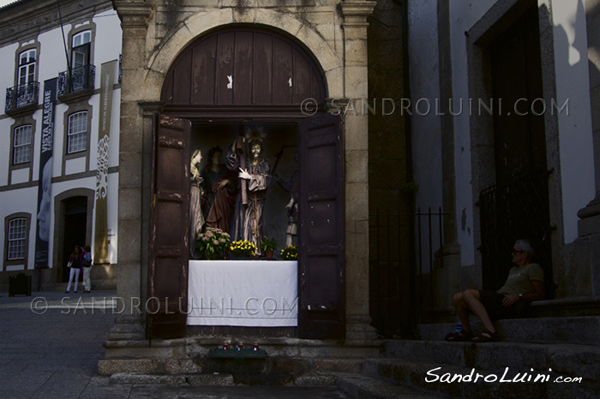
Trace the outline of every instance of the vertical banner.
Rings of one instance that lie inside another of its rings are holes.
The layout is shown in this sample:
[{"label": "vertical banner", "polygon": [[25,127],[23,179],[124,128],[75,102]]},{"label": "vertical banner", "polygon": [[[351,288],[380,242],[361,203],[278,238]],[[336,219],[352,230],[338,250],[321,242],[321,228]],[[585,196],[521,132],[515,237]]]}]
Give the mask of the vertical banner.
[{"label": "vertical banner", "polygon": [[48,251],[48,243],[50,235],[52,204],[51,190],[53,145],[55,107],[57,91],[57,78],[44,81],[43,100],[43,113],[39,170],[38,200],[37,215],[37,228],[35,252],[35,269],[48,267],[49,260]]},{"label": "vertical banner", "polygon": [[111,117],[113,87],[117,60],[101,64],[100,112],[98,134],[96,188],[95,193],[95,212],[93,260],[94,264],[109,264],[108,249],[107,202],[108,186],[108,171]]}]

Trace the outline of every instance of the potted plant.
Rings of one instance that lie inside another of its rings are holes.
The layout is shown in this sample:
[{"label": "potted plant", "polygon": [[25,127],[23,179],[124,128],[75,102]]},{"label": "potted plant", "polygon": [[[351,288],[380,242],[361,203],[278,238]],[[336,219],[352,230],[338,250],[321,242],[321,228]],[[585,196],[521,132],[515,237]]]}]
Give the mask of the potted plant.
[{"label": "potted plant", "polygon": [[281,257],[286,260],[296,260],[298,257],[298,252],[297,247],[293,245],[289,245],[281,251]]},{"label": "potted plant", "polygon": [[209,260],[224,259],[230,244],[230,235],[227,233],[219,229],[206,226],[205,231],[200,231],[197,235],[197,248],[202,258]]},{"label": "potted plant", "polygon": [[237,241],[232,241],[229,247],[230,253],[233,258],[245,258],[254,257],[256,253],[256,246],[251,242],[247,240],[241,240]]},{"label": "potted plant", "polygon": [[276,240],[265,236],[263,239],[261,246],[262,246],[262,250],[263,250],[266,257],[266,258],[271,259],[273,258],[273,254],[276,248]]}]

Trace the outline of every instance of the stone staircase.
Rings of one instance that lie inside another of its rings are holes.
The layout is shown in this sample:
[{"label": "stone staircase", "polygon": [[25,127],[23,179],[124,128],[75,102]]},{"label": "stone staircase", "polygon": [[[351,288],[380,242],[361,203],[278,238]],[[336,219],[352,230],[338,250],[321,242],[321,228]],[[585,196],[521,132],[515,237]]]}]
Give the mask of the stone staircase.
[{"label": "stone staircase", "polygon": [[[579,317],[502,320],[495,323],[504,341],[493,343],[446,343],[443,338],[455,325],[447,323],[419,325],[421,340],[400,340],[355,342],[351,344],[321,340],[304,340],[292,338],[194,337],[172,340],[144,340],[136,324],[121,323],[119,330],[113,331],[106,344],[106,357],[98,362],[98,374],[110,377],[111,383],[138,384],[246,385],[260,384],[273,385],[328,386],[336,385],[350,397],[357,399],[446,398],[585,398],[600,398],[600,315]],[[233,347],[240,342],[249,345],[257,344],[270,355],[265,359],[213,359],[208,356],[210,350],[229,341]],[[482,327],[475,322],[473,330],[477,331]],[[560,377],[564,383],[554,382]]]},{"label": "stone staircase", "polygon": [[[384,399],[418,397],[455,398],[547,398],[551,399],[574,398],[600,398],[600,317],[591,317],[556,319],[529,319],[503,320],[495,323],[504,338],[503,342],[474,344],[470,343],[448,343],[440,339],[448,332],[453,330],[453,324],[441,324],[421,325],[420,329],[423,340],[392,340],[385,343],[382,357],[361,362],[359,375],[338,375],[336,384],[354,398],[371,398]],[[415,392],[406,394],[403,387],[412,388]],[[562,383],[554,382],[560,378]]]},{"label": "stone staircase", "polygon": [[[312,340],[278,337],[192,337],[169,340],[145,340],[139,330],[139,324],[133,320],[129,325],[121,320],[116,331],[111,332],[109,339],[104,345],[106,351],[105,358],[98,361],[98,373],[102,376],[109,376],[112,383],[142,384],[166,384],[223,385],[243,384],[317,386],[330,386],[335,385],[336,374],[350,374],[359,372],[361,362],[367,358],[379,358],[383,341],[369,341],[348,343],[325,340]],[[222,346],[226,343],[230,343],[230,351],[235,355],[238,344],[242,343],[246,348],[255,346],[269,354],[265,359],[247,357],[212,358],[208,355],[211,350]]]}]

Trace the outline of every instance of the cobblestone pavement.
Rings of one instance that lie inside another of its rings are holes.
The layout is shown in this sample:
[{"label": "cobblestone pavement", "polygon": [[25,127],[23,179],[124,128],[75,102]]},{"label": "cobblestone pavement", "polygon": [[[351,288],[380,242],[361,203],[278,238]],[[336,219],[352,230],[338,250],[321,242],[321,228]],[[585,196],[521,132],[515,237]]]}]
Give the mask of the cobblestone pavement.
[{"label": "cobblestone pavement", "polygon": [[116,292],[104,291],[85,294],[79,294],[58,292],[33,292],[30,297],[8,297],[8,293],[0,293],[0,398],[38,398],[42,399],[65,398],[128,398],[132,399],[175,398],[240,399],[244,398],[343,399],[349,397],[333,387],[239,386],[226,387],[110,384],[107,377],[97,377],[97,360],[104,357],[103,344],[114,321],[113,299]]}]

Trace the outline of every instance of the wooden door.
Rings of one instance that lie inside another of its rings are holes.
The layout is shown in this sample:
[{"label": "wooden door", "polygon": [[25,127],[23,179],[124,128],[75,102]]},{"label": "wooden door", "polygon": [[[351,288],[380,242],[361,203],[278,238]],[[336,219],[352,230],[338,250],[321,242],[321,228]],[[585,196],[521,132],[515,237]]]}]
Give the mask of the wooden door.
[{"label": "wooden door", "polygon": [[[537,249],[538,261],[546,272],[546,295],[552,297],[551,233],[544,116],[538,99],[543,99],[542,64],[540,52],[539,16],[537,6],[533,6],[489,46],[491,70],[492,97],[497,101],[494,116],[494,135],[496,184],[481,192],[479,201],[482,241],[481,250],[482,254],[483,288],[489,290],[497,290],[505,280],[512,265],[510,252],[515,239],[529,238]],[[498,106],[501,98],[502,108]]]},{"label": "wooden door", "polygon": [[340,123],[339,116],[323,115],[307,119],[299,123],[300,163],[300,235],[299,280],[299,337],[304,338],[322,339],[327,338],[343,338],[345,334],[345,315],[344,218],[344,175]]},{"label": "wooden door", "polygon": [[189,177],[190,151],[189,147],[191,124],[188,120],[179,119],[161,116],[155,130],[154,141],[152,200],[150,240],[150,254],[148,278],[148,298],[147,332],[149,337],[172,338],[184,336],[186,321],[188,280],[189,200]]}]

